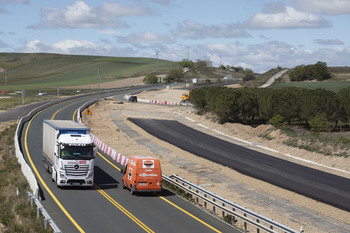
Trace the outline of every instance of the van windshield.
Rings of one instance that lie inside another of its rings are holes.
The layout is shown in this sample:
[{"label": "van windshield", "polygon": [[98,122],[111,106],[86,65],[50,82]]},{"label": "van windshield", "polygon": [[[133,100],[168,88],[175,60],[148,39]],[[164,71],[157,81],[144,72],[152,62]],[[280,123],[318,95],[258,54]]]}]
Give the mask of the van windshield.
[{"label": "van windshield", "polygon": [[60,157],[63,159],[92,159],[93,157],[93,146],[91,145],[89,146],[61,146],[60,153]]}]

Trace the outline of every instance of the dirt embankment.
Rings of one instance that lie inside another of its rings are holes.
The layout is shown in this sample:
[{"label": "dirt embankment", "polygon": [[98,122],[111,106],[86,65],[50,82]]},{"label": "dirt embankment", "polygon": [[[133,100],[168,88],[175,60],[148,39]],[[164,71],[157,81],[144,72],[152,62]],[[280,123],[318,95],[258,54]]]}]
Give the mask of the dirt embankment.
[{"label": "dirt embankment", "polygon": [[[93,133],[100,139],[125,156],[137,155],[156,156],[161,159],[163,173],[167,175],[176,174],[204,187],[213,192],[263,215],[273,219],[294,229],[299,230],[300,226],[304,226],[305,232],[341,232],[348,227],[350,232],[350,213],[316,201],[286,190],[279,188],[268,183],[245,176],[231,169],[198,157],[175,147],[150,135],[127,120],[128,117],[160,118],[165,119],[174,119],[202,131],[218,137],[224,137],[216,133],[213,129],[240,139],[254,143],[249,145],[237,140],[236,143],[271,155],[345,177],[350,178],[350,158],[325,156],[320,154],[286,146],[283,142],[287,136],[283,135],[277,130],[271,132],[269,140],[258,136],[265,133],[271,126],[264,125],[254,128],[245,125],[228,123],[221,125],[213,121],[210,117],[196,115],[191,107],[154,105],[137,103],[128,103],[120,104],[116,101],[110,100],[103,100],[90,107],[92,115],[83,117],[84,124],[91,127]],[[180,97],[185,91],[173,89],[157,91],[145,92],[138,94],[138,98],[166,101],[180,101]],[[139,136],[135,137],[129,137],[125,129],[136,131]],[[256,147],[253,145],[261,145],[278,151],[279,153],[273,152]],[[151,149],[149,145],[153,143],[158,147],[167,151]],[[206,126],[207,128],[200,127],[197,123]],[[288,157],[284,154],[292,155],[294,157]],[[146,143],[141,142],[146,139]]]}]

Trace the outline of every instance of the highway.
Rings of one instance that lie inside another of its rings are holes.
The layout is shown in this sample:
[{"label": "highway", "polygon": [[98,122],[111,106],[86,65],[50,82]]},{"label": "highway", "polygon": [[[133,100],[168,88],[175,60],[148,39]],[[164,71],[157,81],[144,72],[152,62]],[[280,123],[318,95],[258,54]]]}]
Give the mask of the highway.
[{"label": "highway", "polygon": [[[120,166],[103,154],[99,153],[95,161],[95,183],[93,188],[81,188],[77,187],[59,188],[51,180],[51,175],[45,172],[44,168],[42,150],[42,120],[47,119],[59,119],[76,120],[78,108],[87,101],[96,98],[106,97],[106,92],[95,96],[85,96],[53,105],[39,112],[28,122],[24,125],[21,136],[21,147],[26,160],[31,167],[41,188],[42,204],[63,232],[240,232],[231,226],[217,219],[166,190],[159,196],[149,194],[132,196],[129,191],[122,188]],[[121,90],[110,94],[120,98],[131,91]]]},{"label": "highway", "polygon": [[241,173],[270,183],[317,200],[334,206],[343,210],[350,211],[350,179],[345,178],[300,165],[262,153],[242,147],[203,133],[193,129],[173,120],[169,120],[129,118],[130,121],[147,131],[149,133],[160,139],[176,146],[184,150],[196,155],[231,168]]}]

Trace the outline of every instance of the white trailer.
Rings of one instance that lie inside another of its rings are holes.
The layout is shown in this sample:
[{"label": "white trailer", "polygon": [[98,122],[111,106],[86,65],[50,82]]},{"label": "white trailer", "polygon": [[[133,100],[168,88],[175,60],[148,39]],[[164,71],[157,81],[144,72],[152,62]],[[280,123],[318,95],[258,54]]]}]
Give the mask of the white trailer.
[{"label": "white trailer", "polygon": [[94,179],[94,160],[96,153],[90,133],[90,128],[76,122],[69,120],[43,120],[43,152],[45,167],[46,171],[52,174],[52,180],[57,183],[57,187],[64,186],[71,186],[75,185],[82,186],[92,186]]}]

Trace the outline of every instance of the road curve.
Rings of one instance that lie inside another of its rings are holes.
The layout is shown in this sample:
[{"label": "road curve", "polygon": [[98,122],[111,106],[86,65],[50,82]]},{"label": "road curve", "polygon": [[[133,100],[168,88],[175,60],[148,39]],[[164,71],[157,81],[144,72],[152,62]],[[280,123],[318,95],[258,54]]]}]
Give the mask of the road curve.
[{"label": "road curve", "polygon": [[243,174],[251,176],[278,186],[331,205],[350,212],[350,180],[345,178],[300,165],[239,146],[206,134],[193,129],[173,120],[142,119],[140,118],[129,118],[130,121],[137,125],[158,138],[196,155],[229,167]]},{"label": "road curve", "polygon": [[[120,166],[103,154],[99,154],[95,161],[95,183],[94,188],[90,189],[76,187],[59,189],[51,180],[51,175],[45,172],[42,160],[42,119],[76,119],[76,110],[84,103],[93,98],[107,96],[104,94],[95,96],[89,96],[67,101],[48,107],[34,116],[29,122],[25,124],[21,139],[22,150],[26,159],[32,168],[42,189],[43,205],[63,232],[239,232],[231,226],[217,219],[166,190],[162,194],[162,198],[153,195],[144,195],[132,196],[128,190],[124,190],[120,184],[122,176],[119,171]],[[117,91],[116,96],[122,97],[128,91]],[[168,204],[163,198],[165,198],[175,205]]]}]

